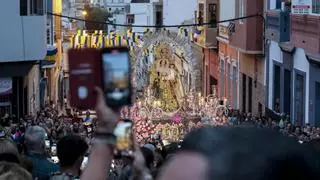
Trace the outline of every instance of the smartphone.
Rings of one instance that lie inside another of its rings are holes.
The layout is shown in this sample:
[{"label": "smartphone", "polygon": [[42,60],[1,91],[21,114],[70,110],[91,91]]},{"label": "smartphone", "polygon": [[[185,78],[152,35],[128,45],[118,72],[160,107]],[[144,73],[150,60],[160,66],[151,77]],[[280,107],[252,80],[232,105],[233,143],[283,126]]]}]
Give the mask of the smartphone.
[{"label": "smartphone", "polygon": [[116,155],[127,156],[132,155],[133,151],[133,144],[132,139],[133,131],[132,133],[133,122],[130,120],[127,119],[119,121],[114,131],[114,135],[116,136]]},{"label": "smartphone", "polygon": [[82,162],[81,166],[81,170],[84,170],[86,167],[88,163],[88,156],[85,156]]},{"label": "smartphone", "polygon": [[131,105],[132,101],[132,96],[131,73],[131,66],[130,62],[129,49],[124,47],[119,47],[115,48],[108,48],[102,49],[101,54],[102,82],[103,88],[105,95],[106,102],[109,107],[113,109],[119,109],[124,106]]},{"label": "smartphone", "polygon": [[87,133],[91,133],[92,131],[92,126],[88,126],[87,129]]},{"label": "smartphone", "polygon": [[48,150],[50,147],[50,140],[45,140],[45,146]]},{"label": "smartphone", "polygon": [[101,74],[100,69],[101,71],[100,64],[101,63],[100,56],[100,51],[96,49],[71,49],[68,53],[69,72],[70,94],[70,102],[72,106],[77,108],[80,110],[85,110],[90,109],[95,106],[96,98],[94,94],[94,87],[101,87]]},{"label": "smartphone", "polygon": [[59,158],[56,156],[52,156],[51,159],[55,164],[59,163]]},{"label": "smartphone", "polygon": [[56,145],[52,145],[54,146],[51,146],[51,153],[54,157],[57,153],[57,150]]}]

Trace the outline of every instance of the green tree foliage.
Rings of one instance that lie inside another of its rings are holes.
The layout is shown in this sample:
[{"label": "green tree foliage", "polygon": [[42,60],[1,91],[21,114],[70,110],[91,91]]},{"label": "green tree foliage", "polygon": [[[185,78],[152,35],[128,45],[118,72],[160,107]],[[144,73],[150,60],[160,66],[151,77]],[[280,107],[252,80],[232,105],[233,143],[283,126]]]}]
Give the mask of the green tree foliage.
[{"label": "green tree foliage", "polygon": [[[86,20],[88,21],[103,22],[107,22],[109,13],[108,15],[108,13],[107,10],[100,8],[86,6],[84,10],[88,13],[87,14],[85,17]],[[107,25],[99,23],[86,22],[85,26],[87,30],[107,30]]]}]

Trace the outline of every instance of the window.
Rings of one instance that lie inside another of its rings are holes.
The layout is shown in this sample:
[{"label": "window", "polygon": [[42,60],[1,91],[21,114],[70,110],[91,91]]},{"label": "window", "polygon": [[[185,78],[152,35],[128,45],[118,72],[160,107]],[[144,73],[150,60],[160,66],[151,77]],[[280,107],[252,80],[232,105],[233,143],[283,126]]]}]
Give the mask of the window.
[{"label": "window", "polygon": [[197,19],[199,24],[203,24],[204,21],[203,16],[204,8],[204,4],[200,3],[199,6],[199,10]]},{"label": "window", "polygon": [[156,14],[156,24],[157,26],[161,26],[162,24],[163,17],[162,16],[162,11],[157,11]]},{"label": "window", "polygon": [[[244,13],[244,0],[239,0],[239,12],[238,17],[244,17],[245,16]],[[243,20],[240,20],[241,23]]]},{"label": "window", "polygon": [[20,0],[20,15],[23,16],[27,16],[28,14],[28,10],[27,1],[25,0]]},{"label": "window", "polygon": [[319,14],[320,14],[320,0],[312,0],[312,13]]},{"label": "window", "polygon": [[231,67],[230,63],[227,63],[227,90],[226,88],[227,92],[227,97],[230,97],[231,95],[231,73],[230,69],[231,71]]},{"label": "window", "polygon": [[249,90],[248,88],[248,112],[250,112],[251,114],[252,110],[252,99],[253,93],[252,95],[253,90],[252,92],[253,86],[253,80],[250,76],[249,78],[248,85]]},{"label": "window", "polygon": [[233,108],[236,109],[237,105],[237,97],[238,99],[237,94],[237,88],[238,90],[237,85],[237,67],[235,66],[233,66],[233,71],[232,75],[233,75],[232,95]]},{"label": "window", "polygon": [[220,85],[220,97],[224,97],[224,61],[222,58],[220,61],[220,83],[219,81]]},{"label": "window", "polygon": [[279,113],[280,113],[280,90],[281,84],[280,80],[281,74],[281,70],[280,66],[276,65],[274,65],[273,75],[274,73],[273,82],[274,82],[273,85],[273,110],[274,110]]},{"label": "window", "polygon": [[43,0],[32,0],[28,1],[30,2],[30,15],[44,15],[44,4]]},{"label": "window", "polygon": [[281,4],[282,4],[281,0],[276,0],[276,9],[281,9]]},{"label": "window", "polygon": [[291,71],[286,69],[284,71],[284,81],[283,104],[283,112],[287,115],[291,115]]},{"label": "window", "polygon": [[128,15],[127,16],[127,23],[130,24],[134,24],[134,18],[135,20],[134,15],[135,14],[130,14]]},{"label": "window", "polygon": [[243,107],[242,112],[246,112],[246,105],[247,95],[246,97],[247,93],[247,87],[246,89],[247,85],[247,81],[246,74],[242,74],[242,109]]},{"label": "window", "polygon": [[208,18],[209,16],[209,21],[212,25],[211,28],[216,28],[217,16],[217,5],[215,4],[209,4],[209,13]]}]

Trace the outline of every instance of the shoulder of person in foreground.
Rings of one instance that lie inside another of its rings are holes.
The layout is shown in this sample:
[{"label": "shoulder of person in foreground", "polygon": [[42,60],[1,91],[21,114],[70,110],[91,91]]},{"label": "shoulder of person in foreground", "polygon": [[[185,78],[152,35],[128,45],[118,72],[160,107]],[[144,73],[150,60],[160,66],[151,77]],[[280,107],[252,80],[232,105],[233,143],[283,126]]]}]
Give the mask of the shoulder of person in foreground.
[{"label": "shoulder of person in foreground", "polygon": [[[286,137],[277,132],[270,130],[245,127],[238,128],[226,127],[204,127],[187,134],[182,144],[182,151],[165,167],[174,169],[170,171],[164,168],[163,173],[171,173],[172,179],[192,179],[192,175],[198,179],[241,180],[265,180],[269,179],[276,180],[285,179],[288,177],[303,177],[303,179],[319,179],[319,159],[309,147],[304,145],[299,144],[296,140]],[[193,164],[186,164],[188,159],[193,161]],[[170,177],[169,176],[162,175],[162,177]],[[187,174],[182,178],[183,174]]]}]

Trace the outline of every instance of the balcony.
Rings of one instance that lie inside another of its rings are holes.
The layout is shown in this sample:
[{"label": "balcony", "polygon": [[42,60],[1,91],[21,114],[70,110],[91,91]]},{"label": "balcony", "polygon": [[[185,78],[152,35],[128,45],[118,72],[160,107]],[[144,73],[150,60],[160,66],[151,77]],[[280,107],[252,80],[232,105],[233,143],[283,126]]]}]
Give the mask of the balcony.
[{"label": "balcony", "polygon": [[278,42],[289,42],[290,40],[290,27],[291,29],[290,22],[290,14],[291,13],[278,10],[271,10],[266,13],[266,31],[265,33],[266,39],[272,40]]},{"label": "balcony", "polygon": [[217,48],[217,38],[216,40],[217,34],[217,29],[219,28],[211,28],[205,27],[202,33],[198,36],[196,44],[202,47],[207,48],[211,48],[209,49],[216,48]]},{"label": "balcony", "polygon": [[304,15],[292,14],[291,17],[292,28],[291,33],[292,42],[295,47],[303,48],[307,54],[319,54],[320,52],[320,30],[319,32],[320,26],[320,16],[308,15]]},{"label": "balcony", "polygon": [[[234,47],[238,48],[242,53],[251,54],[259,54],[263,53],[263,32],[264,26],[262,17],[256,16],[257,17],[252,17],[233,22],[233,27],[231,32],[229,36],[229,44]],[[236,1],[235,10],[238,17],[243,17],[260,14],[263,10],[264,4],[264,0],[244,0],[242,1]],[[244,3],[241,6],[240,2]],[[238,8],[243,7],[240,9]]]},{"label": "balcony", "polygon": [[263,20],[259,17],[255,17],[253,18],[248,19],[241,21],[235,22],[234,25],[234,29],[232,33],[230,33],[229,40],[230,45],[239,48],[240,51],[247,54],[260,54],[264,51],[262,50],[263,46]]}]

